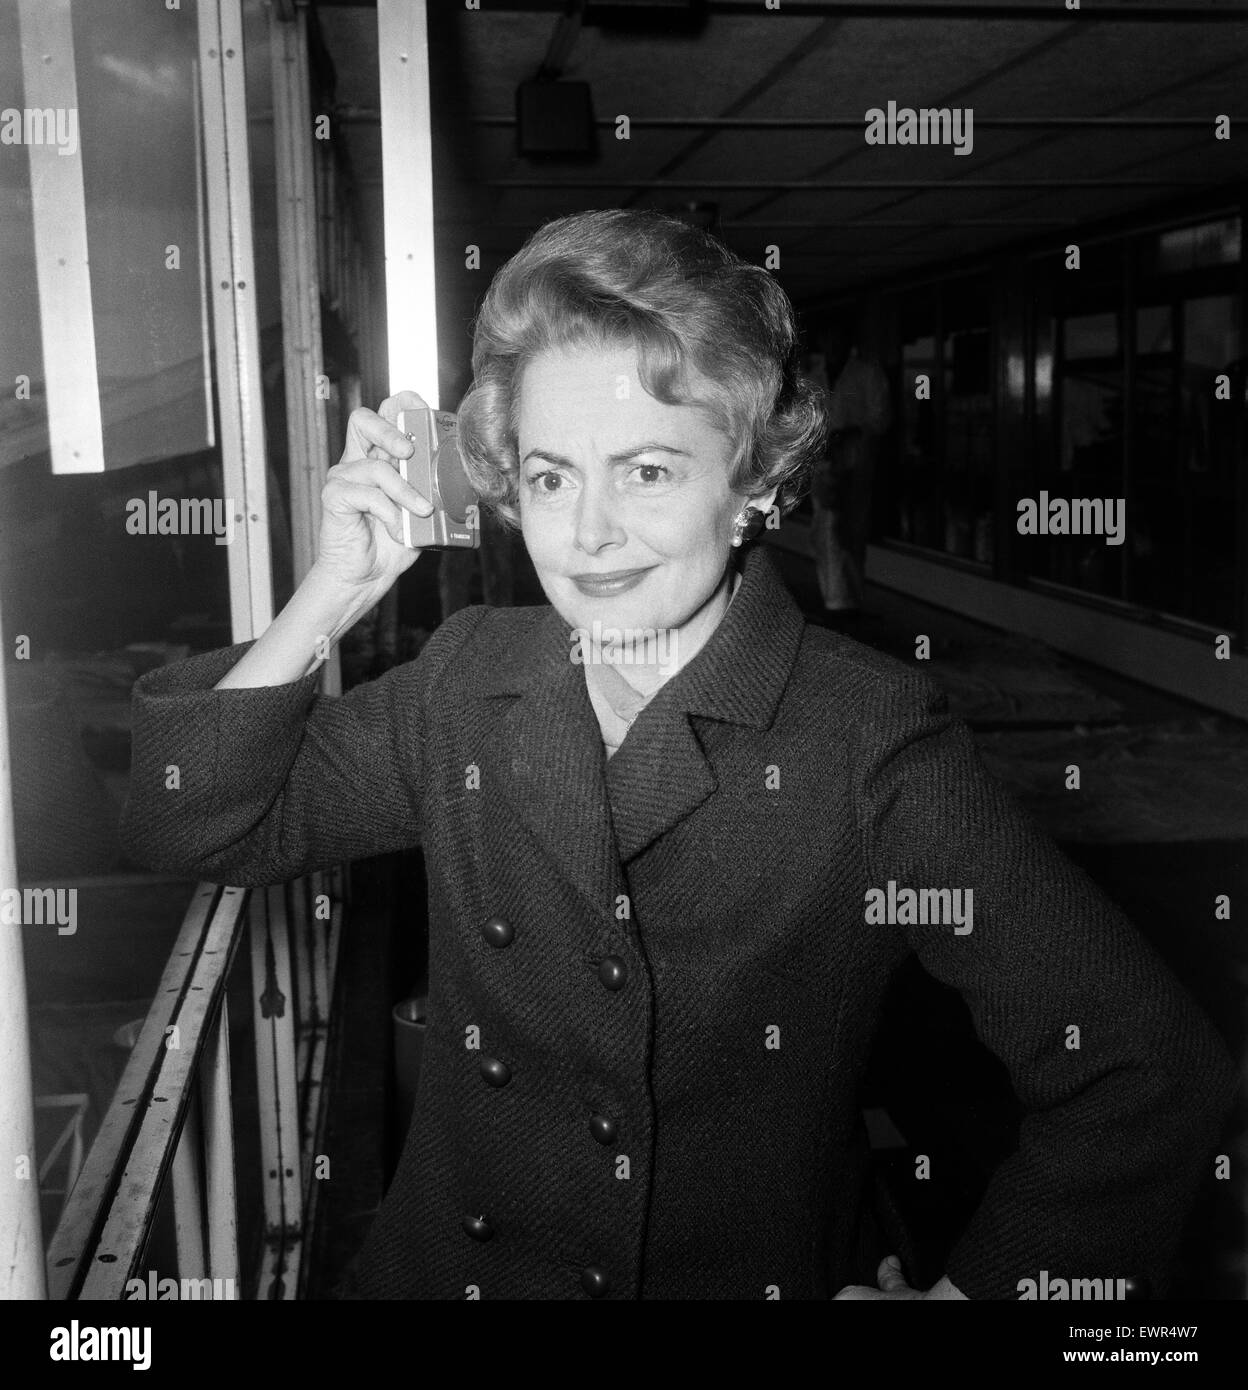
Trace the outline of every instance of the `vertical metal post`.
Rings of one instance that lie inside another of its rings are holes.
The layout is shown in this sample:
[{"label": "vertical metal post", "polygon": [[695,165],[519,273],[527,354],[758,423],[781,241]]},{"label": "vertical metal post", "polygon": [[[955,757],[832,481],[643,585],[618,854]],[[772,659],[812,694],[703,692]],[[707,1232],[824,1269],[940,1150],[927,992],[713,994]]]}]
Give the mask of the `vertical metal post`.
[{"label": "vertical metal post", "polygon": [[223,995],[218,1016],[210,1027],[201,1068],[201,1097],[206,1195],[208,1270],[210,1278],[233,1281],[231,1286],[238,1292],[239,1271],[229,1044],[228,1001]]},{"label": "vertical metal post", "polygon": [[[198,0],[198,14],[213,313],[226,497],[232,499],[237,534],[228,554],[233,641],[259,637],[273,619],[261,366],[252,231],[253,221],[248,143],[241,0]],[[260,1295],[293,1296],[298,1271],[301,1213],[298,1193],[297,1098],[288,937],[280,890],[252,893],[249,912],[266,1226],[269,1235],[260,1277]],[[224,1179],[214,1172],[208,1181],[215,1189]]]},{"label": "vertical metal post", "polygon": [[105,465],[89,264],[83,171],[70,0],[18,0],[26,110],[55,115],[56,129],[42,129],[42,139],[28,141],[35,259],[43,353],[44,376],[53,474],[103,472]]},{"label": "vertical metal post", "polygon": [[198,1094],[193,1089],[178,1139],[171,1169],[175,1235],[179,1278],[203,1279],[206,1269],[201,1168],[201,1131],[198,1112]]},{"label": "vertical metal post", "polygon": [[274,10],[270,16],[279,245],[285,379],[290,467],[292,532],[295,582],[300,582],[314,561],[320,521],[320,495],[330,461],[325,403],[317,392],[323,375],[319,272],[314,254],[317,225],[312,118],[309,84],[306,7],[300,4],[293,22],[282,22]]},{"label": "vertical metal post", "polygon": [[994,451],[992,508],[994,543],[993,579],[1002,583],[1013,582],[1017,565],[1016,529],[1013,523],[1017,515],[1015,498],[1025,494],[1027,431],[1027,385],[1029,369],[1025,315],[1027,301],[1025,283],[1030,263],[1018,256],[1002,256],[994,259],[992,306],[994,344]]},{"label": "vertical metal post", "polygon": [[[295,1001],[295,1016],[297,1037],[296,1070],[301,1088],[306,1088],[315,1021],[314,1014],[315,1003],[312,976],[312,958],[313,952],[308,909],[308,878],[302,878],[288,885],[289,896],[287,902]],[[306,1102],[306,1091],[302,1101]]]},{"label": "vertical metal post", "polygon": [[296,1296],[303,1229],[295,1034],[295,1006],[284,886],[280,885],[252,893],[250,908],[252,982],[256,1007],[256,1051],[266,1237],[266,1249],[262,1263],[259,1298],[292,1299]]},{"label": "vertical metal post", "polygon": [[[282,302],[285,391],[287,410],[294,579],[297,586],[315,561],[321,516],[320,495],[331,462],[326,403],[320,389],[324,381],[320,306],[321,286],[318,256],[318,174],[313,142],[306,4],[299,4],[293,21],[284,21],[272,10],[270,20],[279,255]],[[339,652],[335,645],[321,669],[321,690],[333,696],[342,692]]]},{"label": "vertical metal post", "polygon": [[[216,446],[216,424],[213,406],[212,331],[210,315],[208,286],[213,269],[208,262],[206,222],[206,195],[201,111],[196,111],[192,122],[195,171],[197,247],[198,263],[200,267],[199,290],[201,325],[201,347],[205,416],[205,440],[209,448]],[[192,60],[193,101],[201,89],[199,60]]]},{"label": "vertical metal post", "polygon": [[235,528],[233,543],[227,548],[233,642],[259,637],[273,618],[261,365],[252,230],[253,225],[240,0],[198,0],[199,53],[209,231],[211,296],[225,496],[231,502]]},{"label": "vertical metal post", "polygon": [[[0,886],[7,904],[0,925],[0,1186],[0,1301],[47,1298],[39,1199],[27,1008],[20,919],[24,915],[6,910],[14,897],[21,902],[16,859],[6,689],[0,678]],[[0,654],[5,651],[3,631],[0,625]]]},{"label": "vertical metal post", "polygon": [[426,0],[378,0],[379,63],[390,394],[403,389],[415,390],[433,408],[439,404],[433,209],[433,174]]}]

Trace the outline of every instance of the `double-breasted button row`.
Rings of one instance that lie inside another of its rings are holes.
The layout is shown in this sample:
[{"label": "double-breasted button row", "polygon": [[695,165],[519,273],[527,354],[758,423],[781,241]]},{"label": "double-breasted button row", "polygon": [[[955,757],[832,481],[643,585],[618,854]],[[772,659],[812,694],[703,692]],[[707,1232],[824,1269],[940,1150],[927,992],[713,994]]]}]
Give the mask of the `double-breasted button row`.
[{"label": "double-breasted button row", "polygon": [[[500,916],[492,916],[483,923],[480,929],[481,935],[485,942],[494,949],[503,949],[511,944],[515,936],[515,930],[511,923]],[[489,1085],[497,1089],[504,1087],[510,1082],[512,1074],[507,1064],[500,1059],[484,1055],[479,1062],[480,1075]],[[482,1215],[467,1215],[462,1218],[461,1226],[466,1235],[472,1239],[483,1243],[492,1239],[496,1232],[486,1217]]]},{"label": "double-breasted button row", "polygon": [[[621,991],[627,980],[627,968],[624,960],[617,955],[609,954],[599,960],[597,970],[598,978],[603,987],[613,992]],[[594,1112],[589,1121],[590,1133],[597,1142],[605,1146],[612,1144],[618,1133],[618,1123],[610,1117]],[[582,1276],[583,1285],[590,1296],[596,1297],[606,1290],[606,1275],[597,1267],[589,1267]]]},{"label": "double-breasted button row", "polygon": [[594,1139],[601,1144],[607,1145],[613,1142],[618,1132],[618,1125],[615,1120],[599,1113],[594,1113],[591,1117],[589,1123],[590,1132]]},{"label": "double-breasted button row", "polygon": [[[515,928],[502,916],[491,916],[481,925],[480,932],[483,939],[492,949],[503,949],[511,945],[515,938]],[[598,977],[604,988],[614,992],[623,988],[627,980],[627,969],[623,958],[608,954],[599,961],[597,969]],[[499,1058],[484,1055],[479,1062],[480,1074],[487,1084],[496,1089],[504,1087],[511,1081],[511,1069]],[[594,1265],[583,1269],[580,1279],[582,1289],[591,1298],[603,1297],[609,1289],[609,1278],[603,1267]],[[618,1123],[610,1117],[595,1112],[590,1118],[589,1127],[594,1140],[604,1145],[611,1144],[618,1134]],[[484,1215],[468,1215],[463,1217],[461,1224],[466,1235],[480,1243],[492,1239],[495,1231]]]},{"label": "double-breasted button row", "polygon": [[[483,939],[493,948],[502,949],[510,945],[515,935],[514,926],[503,917],[495,915],[486,920],[480,929]],[[487,1083],[497,1089],[506,1086],[511,1079],[511,1070],[501,1059],[485,1056],[479,1062],[480,1074]]]},{"label": "double-breasted button row", "polygon": [[624,961],[621,957],[614,955],[607,955],[602,958],[598,965],[598,977],[603,986],[608,990],[615,991],[622,989],[627,979],[627,969]]},{"label": "double-breasted button row", "polygon": [[511,944],[515,936],[515,930],[511,923],[499,916],[492,916],[481,926],[481,935],[488,945],[496,949],[503,949]]},{"label": "double-breasted button row", "polygon": [[479,1065],[480,1074],[487,1083],[497,1089],[506,1086],[511,1079],[512,1075],[510,1068],[502,1060],[488,1056],[482,1056]]},{"label": "double-breasted button row", "polygon": [[473,1239],[483,1243],[489,1240],[494,1236],[494,1229],[486,1218],[481,1215],[468,1215],[463,1218],[461,1225],[465,1233]]}]

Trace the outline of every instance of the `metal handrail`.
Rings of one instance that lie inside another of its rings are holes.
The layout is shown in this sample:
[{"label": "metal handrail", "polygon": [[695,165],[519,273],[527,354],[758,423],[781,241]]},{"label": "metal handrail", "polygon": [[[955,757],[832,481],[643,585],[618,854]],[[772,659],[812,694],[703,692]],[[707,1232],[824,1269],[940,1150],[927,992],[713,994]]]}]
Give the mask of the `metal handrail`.
[{"label": "metal handrail", "polygon": [[142,1253],[143,1239],[182,1129],[200,1059],[204,1055],[212,1028],[219,1025],[225,982],[240,933],[241,914],[250,890],[198,884],[139,1036],[77,1182],[68,1198],[47,1251],[49,1298],[120,1297]]},{"label": "metal handrail", "polygon": [[[212,1288],[240,1286],[226,989],[245,923],[250,937],[256,1017],[257,1117],[261,1146],[266,1236],[257,1281],[258,1298],[294,1298],[307,1277],[303,1253],[320,1192],[314,1156],[325,1126],[325,1069],[338,942],[341,937],[345,876],[339,868],[264,890],[199,883],[111,1104],[61,1216],[47,1253],[49,1298],[123,1299],[140,1269],[166,1180],[172,1182],[179,1280],[212,1281]],[[297,904],[293,934],[286,894]]]}]

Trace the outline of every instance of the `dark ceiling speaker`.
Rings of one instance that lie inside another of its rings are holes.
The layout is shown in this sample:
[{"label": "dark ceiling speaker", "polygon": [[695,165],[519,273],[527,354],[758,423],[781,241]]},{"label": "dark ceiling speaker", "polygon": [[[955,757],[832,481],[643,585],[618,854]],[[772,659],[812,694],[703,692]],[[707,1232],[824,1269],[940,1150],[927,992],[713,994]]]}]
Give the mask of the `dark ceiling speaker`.
[{"label": "dark ceiling speaker", "polygon": [[696,33],[704,26],[709,14],[708,0],[588,0],[583,14],[582,23],[587,26],[675,33]]},{"label": "dark ceiling speaker", "polygon": [[590,86],[587,82],[535,79],[519,83],[516,94],[516,111],[518,151],[521,156],[537,159],[593,159],[597,153],[596,133]]}]

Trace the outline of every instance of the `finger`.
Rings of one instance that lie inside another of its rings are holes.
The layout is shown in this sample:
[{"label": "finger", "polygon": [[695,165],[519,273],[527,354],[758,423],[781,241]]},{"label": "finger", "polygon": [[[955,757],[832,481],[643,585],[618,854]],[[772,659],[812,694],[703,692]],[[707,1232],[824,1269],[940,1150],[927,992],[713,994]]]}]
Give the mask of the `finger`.
[{"label": "finger", "polygon": [[882,1260],[876,1273],[880,1289],[886,1292],[896,1292],[908,1290],[910,1287],[901,1271],[900,1262],[897,1256],[891,1255]]},{"label": "finger", "polygon": [[399,509],[380,489],[339,479],[336,488],[325,495],[324,504],[325,508],[340,515],[365,514],[375,517],[394,540],[400,545],[404,545],[402,521]]},{"label": "finger", "polygon": [[352,412],[349,418],[346,443],[342,459],[367,457],[374,448],[393,458],[406,458],[412,454],[414,447],[410,439],[399,430],[396,424],[369,410],[361,408]]},{"label": "finger", "polygon": [[838,1292],[831,1301],[862,1301],[880,1298],[879,1292],[866,1286],[850,1285]]},{"label": "finger", "polygon": [[397,423],[398,412],[406,410],[428,409],[427,403],[416,392],[409,390],[403,390],[383,401],[378,412],[384,419],[392,423]]},{"label": "finger", "polygon": [[379,487],[397,503],[423,517],[431,516],[433,509],[431,502],[418,490],[401,476],[392,463],[371,459],[346,461],[338,466],[343,471],[339,476],[350,482]]}]

